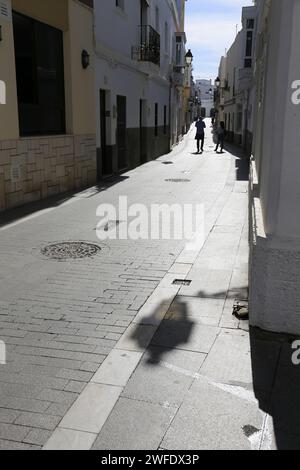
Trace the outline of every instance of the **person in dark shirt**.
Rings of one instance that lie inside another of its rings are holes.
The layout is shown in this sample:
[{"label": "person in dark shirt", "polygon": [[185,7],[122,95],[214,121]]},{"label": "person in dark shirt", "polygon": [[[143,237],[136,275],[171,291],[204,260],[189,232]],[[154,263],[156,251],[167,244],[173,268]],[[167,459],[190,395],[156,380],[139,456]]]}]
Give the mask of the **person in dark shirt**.
[{"label": "person in dark shirt", "polygon": [[206,125],[202,117],[199,117],[196,123],[196,127],[197,131],[195,139],[197,142],[197,151],[199,154],[200,150],[200,141],[201,143],[201,152],[203,152],[204,146],[205,135],[205,131]]},{"label": "person in dark shirt", "polygon": [[221,121],[217,131],[218,140],[217,145],[215,151],[216,152],[218,152],[219,146],[221,147],[221,153],[223,153],[224,147],[225,128],[225,123],[222,121]]}]

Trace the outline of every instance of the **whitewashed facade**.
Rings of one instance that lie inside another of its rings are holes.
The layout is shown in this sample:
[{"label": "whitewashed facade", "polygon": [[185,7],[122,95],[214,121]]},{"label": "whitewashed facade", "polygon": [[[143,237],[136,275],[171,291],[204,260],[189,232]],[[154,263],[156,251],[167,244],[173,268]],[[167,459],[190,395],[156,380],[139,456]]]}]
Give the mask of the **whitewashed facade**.
[{"label": "whitewashed facade", "polygon": [[256,32],[256,6],[251,7],[244,7],[242,10],[242,28],[228,52],[226,57],[222,57],[220,62],[219,73],[220,82],[218,110],[219,110],[219,118],[225,122],[228,139],[245,148],[250,154],[253,130],[253,81],[254,59]]},{"label": "whitewashed facade", "polygon": [[203,79],[197,79],[196,81],[196,85],[195,85],[198,96],[198,97],[201,101],[201,111],[202,117],[211,117],[212,113],[214,109],[214,91],[215,87],[211,80]]},{"label": "whitewashed facade", "polygon": [[250,228],[251,252],[250,293],[251,324],[269,330],[294,334],[300,334],[300,219],[299,215],[300,189],[299,177],[300,171],[299,144],[300,114],[300,64],[299,55],[300,33],[300,0],[257,0],[258,16],[258,41],[256,55],[256,67],[255,80],[256,84],[255,117],[252,170],[251,175],[251,223]]},{"label": "whitewashed facade", "polygon": [[97,119],[97,140],[99,177],[122,171],[128,168],[132,168],[168,152],[171,146],[176,143],[184,127],[182,108],[184,91],[185,53],[184,12],[185,0],[102,0],[95,2],[96,91]]}]

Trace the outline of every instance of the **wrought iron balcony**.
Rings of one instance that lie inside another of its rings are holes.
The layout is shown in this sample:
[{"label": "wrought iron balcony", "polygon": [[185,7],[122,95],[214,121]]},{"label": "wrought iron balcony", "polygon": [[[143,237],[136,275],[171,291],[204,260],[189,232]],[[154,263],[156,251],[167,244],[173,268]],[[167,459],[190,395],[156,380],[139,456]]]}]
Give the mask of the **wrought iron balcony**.
[{"label": "wrought iron balcony", "polygon": [[149,25],[140,26],[140,46],[132,46],[132,58],[137,61],[148,62],[154,63],[156,65],[160,65],[160,35]]},{"label": "wrought iron balcony", "polygon": [[175,86],[183,88],[185,84],[185,67],[183,66],[177,66],[177,65],[173,67],[173,75],[172,73],[173,82]]}]

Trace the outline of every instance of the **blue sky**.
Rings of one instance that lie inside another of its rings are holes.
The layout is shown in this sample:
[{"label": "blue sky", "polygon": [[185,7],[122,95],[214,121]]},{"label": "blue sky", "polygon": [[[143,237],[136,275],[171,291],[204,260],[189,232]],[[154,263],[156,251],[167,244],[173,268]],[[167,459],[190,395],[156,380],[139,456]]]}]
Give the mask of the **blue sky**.
[{"label": "blue sky", "polygon": [[210,78],[214,80],[217,76],[220,57],[225,54],[225,49],[230,47],[235,38],[237,24],[240,31],[241,28],[241,14],[243,6],[249,6],[253,5],[252,0],[187,0],[186,5],[186,30],[188,43],[187,46],[192,50],[194,57],[194,78]]}]

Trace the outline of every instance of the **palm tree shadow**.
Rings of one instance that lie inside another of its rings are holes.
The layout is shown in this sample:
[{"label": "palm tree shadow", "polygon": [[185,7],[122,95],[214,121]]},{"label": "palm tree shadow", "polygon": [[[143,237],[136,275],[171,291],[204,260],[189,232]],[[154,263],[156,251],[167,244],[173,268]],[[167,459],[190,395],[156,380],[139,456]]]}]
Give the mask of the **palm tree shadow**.
[{"label": "palm tree shadow", "polygon": [[[166,350],[171,350],[188,343],[194,327],[195,323],[190,320],[188,316],[188,311],[186,303],[175,300],[169,309],[166,306],[166,302],[162,302],[148,317],[146,317],[138,324],[131,337],[137,343],[139,347],[143,349],[148,346],[147,350],[148,356],[147,361],[149,364],[156,365],[160,363],[162,356]],[[160,325],[149,346],[146,343],[150,341],[145,335],[145,329],[146,325],[151,326]]]}]

